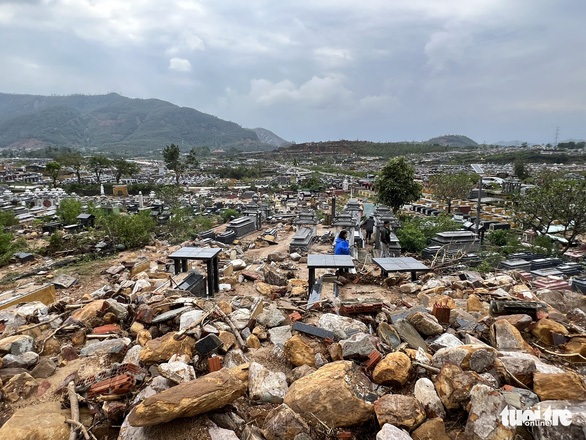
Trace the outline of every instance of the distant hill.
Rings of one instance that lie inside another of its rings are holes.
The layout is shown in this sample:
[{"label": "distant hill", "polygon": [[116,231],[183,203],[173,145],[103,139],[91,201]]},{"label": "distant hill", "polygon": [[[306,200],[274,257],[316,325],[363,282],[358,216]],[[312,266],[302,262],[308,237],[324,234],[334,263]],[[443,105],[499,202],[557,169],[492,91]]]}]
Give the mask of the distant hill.
[{"label": "distant hill", "polygon": [[47,146],[62,146],[76,148],[96,148],[100,150],[133,153],[142,153],[163,148],[166,144],[175,143],[188,148],[206,146],[212,149],[221,148],[225,150],[235,148],[242,151],[271,150],[280,142],[286,142],[269,131],[262,129],[246,129],[233,122],[229,122],[187,107],[180,107],[168,102],[156,99],[132,99],[113,93],[101,95],[39,96],[0,93],[0,148],[41,148]]},{"label": "distant hill", "polygon": [[263,128],[254,128],[253,130],[257,135],[260,141],[264,143],[269,145],[273,145],[276,147],[286,146],[291,144],[291,142],[285,140],[268,130]]},{"label": "distant hill", "polygon": [[445,135],[443,136],[435,137],[428,140],[427,143],[433,145],[447,146],[458,147],[475,147],[479,144],[467,137],[462,135]]},{"label": "distant hill", "polygon": [[436,152],[443,152],[455,149],[455,147],[439,145],[433,145],[423,142],[390,142],[386,143],[362,141],[355,141],[341,140],[339,141],[315,142],[295,144],[285,147],[281,147],[275,151],[281,154],[298,155],[309,153],[334,154],[341,154],[345,155],[354,154],[361,156],[378,156],[386,158],[411,154],[416,154]]}]

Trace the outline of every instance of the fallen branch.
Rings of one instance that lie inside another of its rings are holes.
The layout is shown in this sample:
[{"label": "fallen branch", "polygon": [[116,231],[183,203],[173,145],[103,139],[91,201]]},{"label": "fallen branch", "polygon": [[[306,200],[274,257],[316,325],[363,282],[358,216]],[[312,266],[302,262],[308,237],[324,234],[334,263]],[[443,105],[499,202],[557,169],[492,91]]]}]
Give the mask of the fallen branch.
[{"label": "fallen branch", "polygon": [[240,333],[230,318],[216,305],[215,304],[214,309],[230,327],[232,330],[236,339],[238,344],[239,344],[242,351],[247,351],[248,347],[241,337]]},{"label": "fallen branch", "polygon": [[434,373],[438,374],[440,371],[440,369],[432,366],[421,363],[416,361],[412,361],[412,365],[413,365],[424,368],[425,369],[433,373]]},{"label": "fallen branch", "polygon": [[[79,427],[78,424],[81,425],[79,422],[79,404],[77,395],[75,391],[75,385],[73,380],[68,383],[67,387],[70,404],[71,412],[71,420],[73,423],[70,431],[69,440],[76,440],[77,437],[76,430]],[[89,440],[89,435],[88,437],[86,432],[85,435],[86,439]]]},{"label": "fallen branch", "polygon": [[66,419],[65,422],[71,425],[72,425],[72,429],[74,426],[80,429],[84,436],[86,440],[90,440],[90,435],[92,440],[97,440],[97,438],[91,432],[87,431],[87,430],[84,425],[77,421],[69,419]]},{"label": "fallen branch", "polygon": [[68,312],[64,312],[46,321],[21,329],[17,330],[14,334],[19,334],[35,328],[39,327],[43,325],[48,324],[65,315]]},{"label": "fallen branch", "polygon": [[202,323],[213,311],[214,310],[207,311],[204,315],[194,322],[187,327],[179,331],[175,334],[173,338],[176,340],[178,340],[182,338],[184,334],[191,330],[192,330]]}]

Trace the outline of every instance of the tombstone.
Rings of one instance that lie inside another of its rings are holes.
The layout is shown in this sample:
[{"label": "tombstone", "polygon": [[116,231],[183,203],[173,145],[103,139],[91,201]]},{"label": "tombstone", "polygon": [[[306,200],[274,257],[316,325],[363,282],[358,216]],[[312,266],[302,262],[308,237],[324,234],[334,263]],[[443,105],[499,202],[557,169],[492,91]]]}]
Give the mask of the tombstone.
[{"label": "tombstone", "polygon": [[95,224],[95,216],[91,214],[79,214],[81,215],[77,216],[77,220],[78,220],[80,225],[85,228],[89,228],[89,227],[93,228]]},{"label": "tombstone", "polygon": [[125,185],[113,185],[113,194],[114,196],[123,197],[128,197],[128,189],[127,185],[123,184]]}]

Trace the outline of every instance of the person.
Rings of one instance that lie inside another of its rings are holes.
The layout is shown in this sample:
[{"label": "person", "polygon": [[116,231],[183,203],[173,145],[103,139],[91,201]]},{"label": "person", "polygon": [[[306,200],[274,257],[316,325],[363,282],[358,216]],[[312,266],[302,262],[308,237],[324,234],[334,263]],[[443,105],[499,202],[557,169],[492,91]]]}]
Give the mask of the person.
[{"label": "person", "polygon": [[380,236],[381,245],[382,257],[385,258],[390,256],[390,243],[391,245],[390,236],[390,221],[384,221],[383,228],[381,231]]},{"label": "person", "polygon": [[372,237],[373,232],[375,223],[373,215],[371,215],[362,223],[362,227],[366,228],[365,229],[366,235],[366,243],[369,243]]},{"label": "person", "polygon": [[337,255],[350,255],[350,250],[349,243],[347,240],[347,236],[348,232],[346,230],[342,230],[339,234],[338,238],[336,238],[335,243],[335,247],[334,254]]}]

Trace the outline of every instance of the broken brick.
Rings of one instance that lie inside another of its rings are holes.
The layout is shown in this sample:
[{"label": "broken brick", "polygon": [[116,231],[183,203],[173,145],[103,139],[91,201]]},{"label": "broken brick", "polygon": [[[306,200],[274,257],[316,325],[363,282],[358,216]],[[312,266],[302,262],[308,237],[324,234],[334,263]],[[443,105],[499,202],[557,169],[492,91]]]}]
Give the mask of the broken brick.
[{"label": "broken brick", "polygon": [[290,319],[293,323],[302,319],[302,317],[299,312],[293,312],[295,313],[291,313],[289,316]]},{"label": "broken brick", "polygon": [[221,359],[219,356],[215,356],[207,359],[209,372],[219,371],[222,367],[222,364]]},{"label": "broken brick", "polygon": [[433,316],[437,319],[439,323],[443,324],[445,323],[449,323],[450,313],[450,307],[447,305],[443,305],[438,303],[434,303],[432,312]]}]

